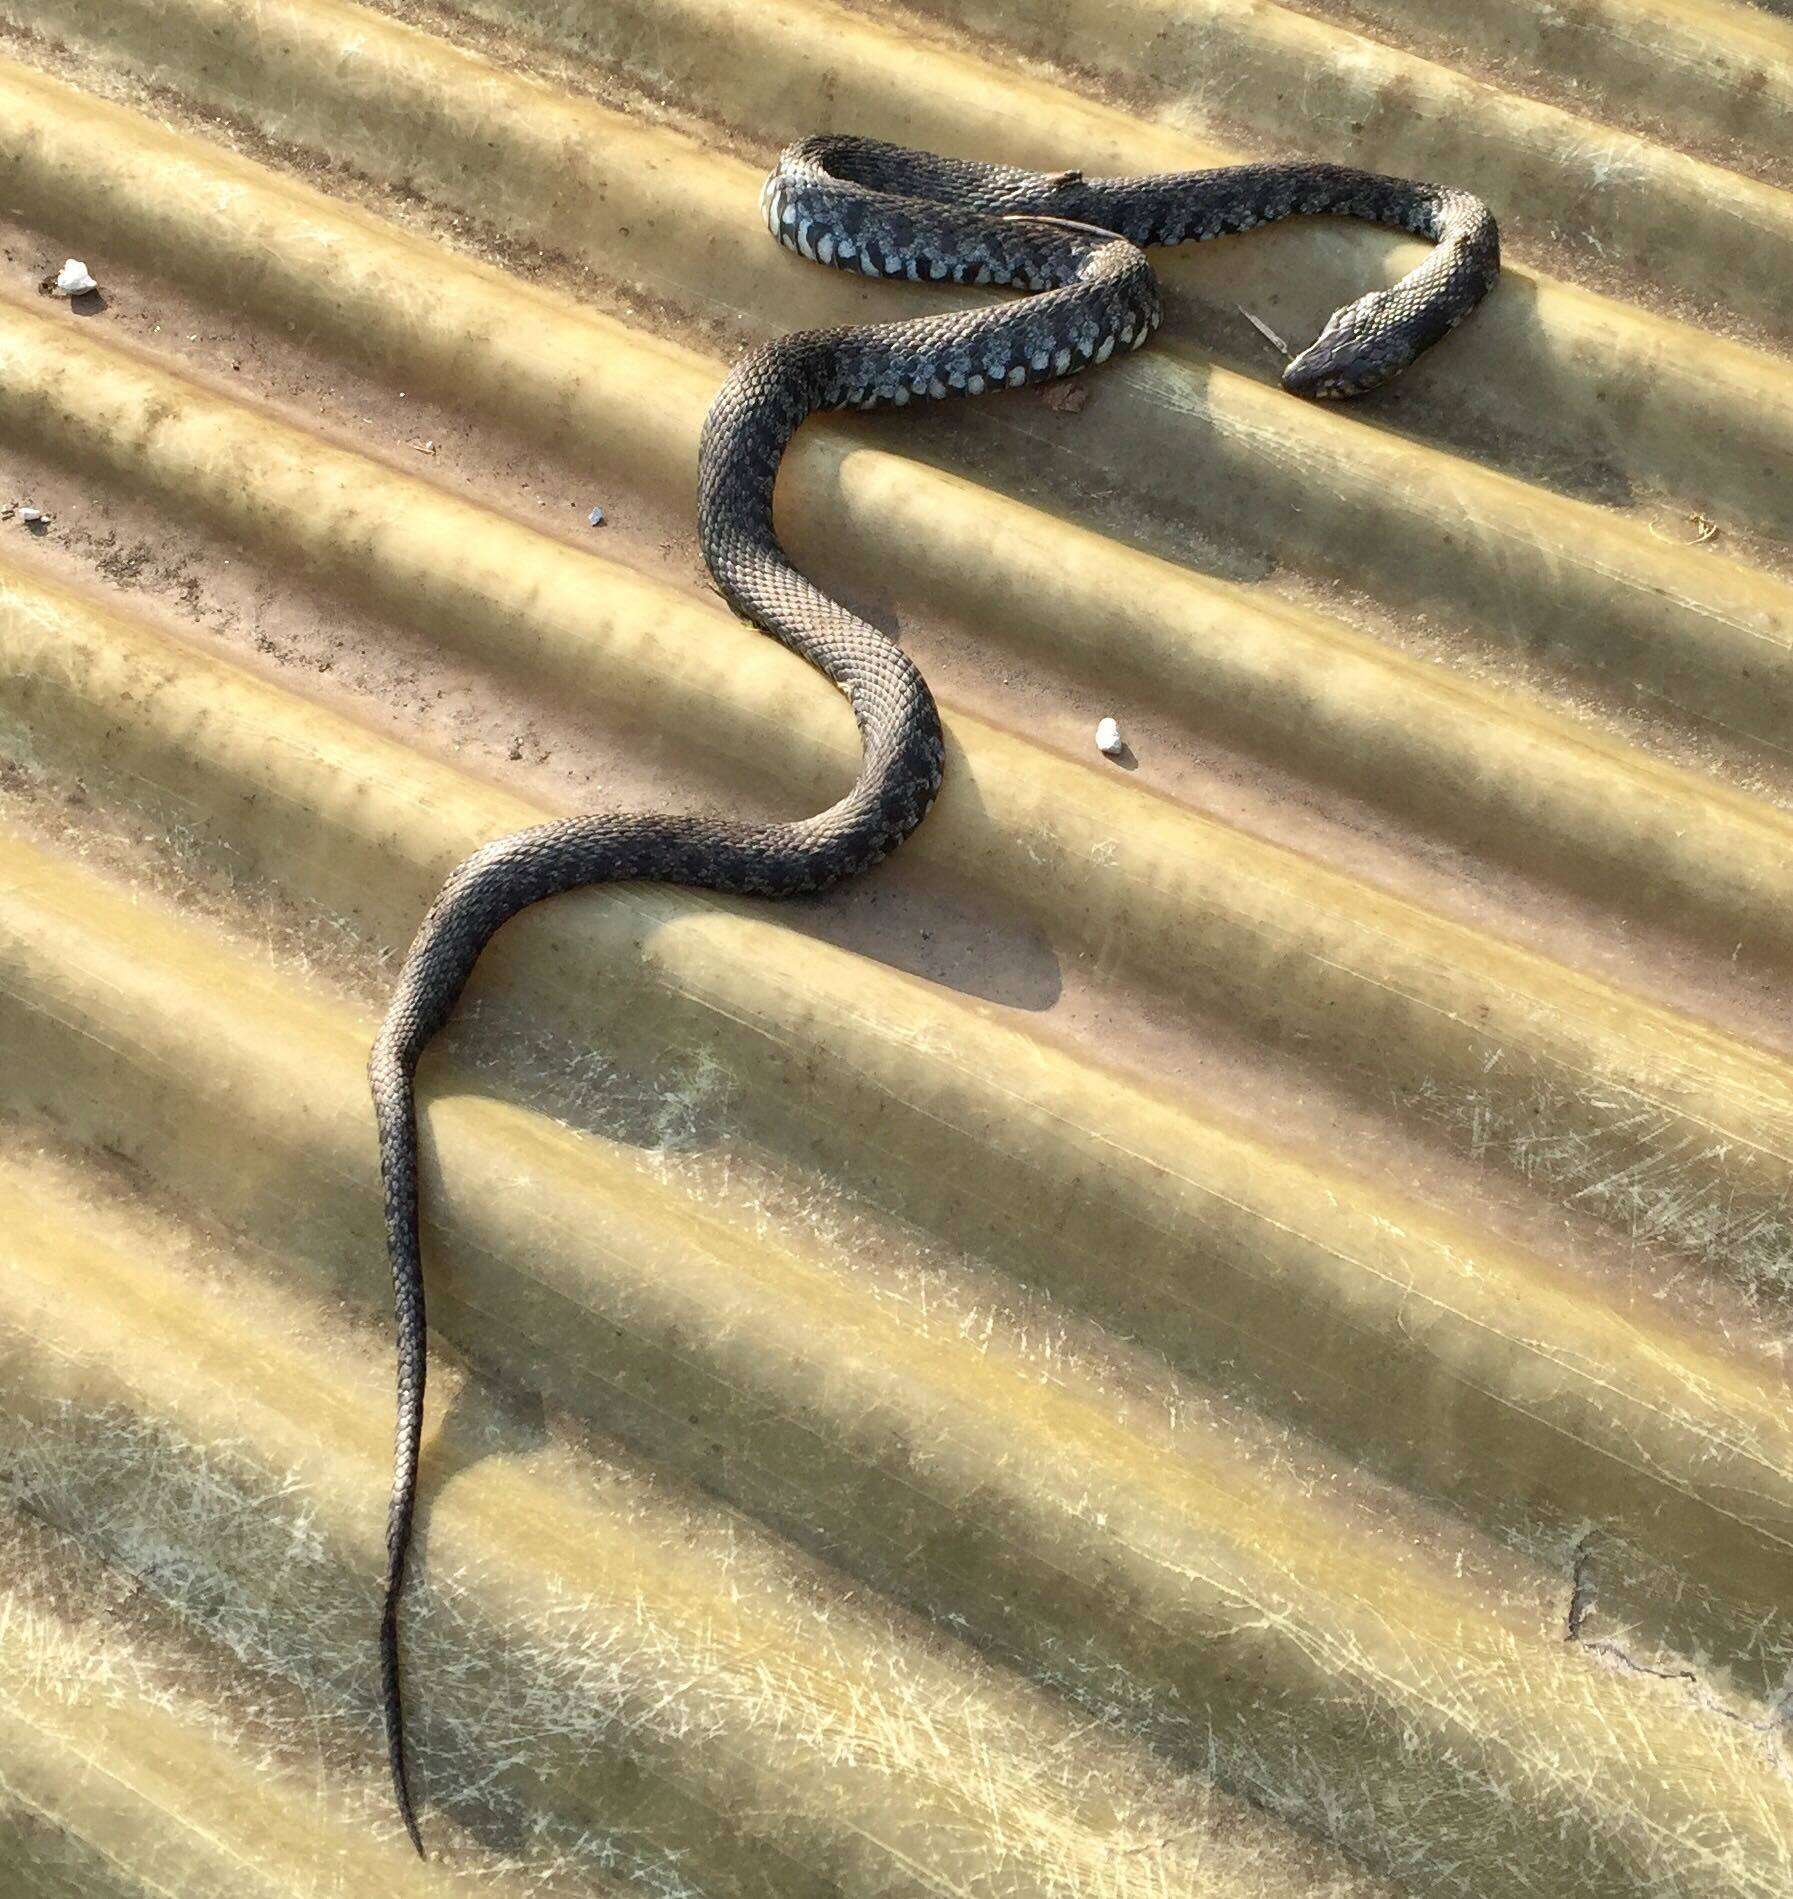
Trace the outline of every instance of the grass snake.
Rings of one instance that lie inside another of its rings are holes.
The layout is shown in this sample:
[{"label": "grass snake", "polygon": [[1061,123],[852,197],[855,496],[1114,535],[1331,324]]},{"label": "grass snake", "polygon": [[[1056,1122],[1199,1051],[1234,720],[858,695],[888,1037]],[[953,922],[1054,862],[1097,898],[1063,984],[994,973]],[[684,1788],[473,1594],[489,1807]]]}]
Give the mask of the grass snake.
[{"label": "grass snake", "polygon": [[860,138],[824,135],[788,147],[767,180],[760,202],[773,236],[809,260],[873,277],[1006,286],[1034,293],[1017,302],[898,323],[804,331],[752,349],[728,374],[703,426],[698,457],[698,525],[703,555],[725,601],[827,676],[850,701],[863,744],[863,764],[848,794],[820,814],[791,824],[629,811],[564,817],[485,845],[454,870],[412,942],[370,1057],[397,1325],[398,1422],[380,1646],[383,1702],[394,1791],[413,1845],[424,1852],[408,1786],[399,1668],[398,1615],[413,1517],[426,1371],[426,1322],[419,1234],[415,1070],[425,1047],[448,1018],[485,944],[518,911],[552,894],[604,882],[648,880],[771,897],[818,890],[876,864],[920,825],[940,785],[943,750],[938,714],[925,680],[891,640],[823,593],[790,564],[773,530],[772,501],[778,466],[793,433],[812,412],[997,391],[1067,376],[1144,343],[1161,320],[1157,281],[1143,248],[1222,236],[1296,214],[1341,213],[1432,239],[1434,251],[1403,281],[1344,306],[1282,373],[1283,387],[1311,397],[1344,397],[1378,386],[1447,333],[1493,287],[1500,261],[1496,223],[1479,200],[1457,191],[1321,163],[1268,163],[1130,178],[1087,178],[1078,170],[1045,174],[937,156]]}]

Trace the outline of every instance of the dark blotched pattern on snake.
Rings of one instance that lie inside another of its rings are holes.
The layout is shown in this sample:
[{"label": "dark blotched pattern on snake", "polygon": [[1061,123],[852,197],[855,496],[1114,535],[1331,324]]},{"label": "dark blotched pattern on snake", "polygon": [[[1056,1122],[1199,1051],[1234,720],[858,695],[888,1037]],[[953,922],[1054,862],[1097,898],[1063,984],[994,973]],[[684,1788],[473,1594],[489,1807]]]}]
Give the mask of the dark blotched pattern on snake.
[{"label": "dark blotched pattern on snake", "polygon": [[454,872],[416,934],[370,1057],[398,1335],[398,1426],[381,1643],[384,1705],[394,1789],[412,1841],[423,1851],[407,1786],[396,1625],[413,1514],[426,1368],[425,1309],[419,1245],[414,1070],[493,934],[526,905],[579,886],[644,879],[773,897],[817,890],[879,862],[921,823],[941,783],[942,737],[934,702],[916,668],[890,640],[815,588],[788,562],[772,528],[773,484],[788,441],[810,413],[1012,388],[1072,374],[1143,344],[1161,320],[1157,281],[1141,247],[1211,238],[1293,215],[1334,212],[1391,226],[1434,240],[1432,255],[1403,281],[1342,308],[1282,375],[1285,388],[1314,397],[1352,395],[1385,381],[1449,331],[1490,290],[1498,271],[1498,235],[1487,209],[1464,193],[1323,164],[1266,164],[1129,179],[1031,173],[834,136],[808,139],[783,153],[761,196],[767,223],[780,242],[816,262],[872,276],[1007,286],[1035,293],[991,308],[894,324],[801,332],[750,351],[727,376],[705,423],[699,451],[699,534],[708,566],[729,605],[823,672],[850,700],[865,748],[858,780],[838,803],[802,823],[752,824],[709,816],[615,813],[563,818],[484,846]]}]

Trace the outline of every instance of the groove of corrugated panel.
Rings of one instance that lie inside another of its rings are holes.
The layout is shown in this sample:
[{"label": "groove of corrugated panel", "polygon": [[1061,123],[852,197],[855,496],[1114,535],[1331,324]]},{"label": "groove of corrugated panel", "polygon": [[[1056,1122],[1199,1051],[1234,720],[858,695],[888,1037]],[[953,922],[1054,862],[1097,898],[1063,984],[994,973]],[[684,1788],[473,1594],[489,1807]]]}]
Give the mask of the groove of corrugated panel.
[{"label": "groove of corrugated panel", "polygon": [[[0,522],[0,1830],[20,1893],[879,1895],[1771,1895],[1793,1877],[1793,1412],[1789,1408],[1793,623],[1785,286],[1793,213],[1776,165],[1790,77],[1783,22],[1714,0],[1602,0],[1540,29],[1525,9],[934,0],[920,13],[818,0],[392,0],[0,0],[0,495],[51,517]],[[1413,247],[1379,232],[1293,225],[1165,259],[1166,332],[1067,409],[1031,395],[803,432],[779,490],[781,528],[818,579],[902,634],[946,707],[950,773],[938,810],[896,861],[834,897],[776,909],[675,891],[585,892],[512,924],[424,1075],[426,1237],[437,1348],[410,1678],[434,1862],[418,1866],[386,1807],[371,1648],[390,1408],[377,1171],[361,1065],[386,974],[445,871],[480,840],[578,805],[635,801],[809,811],[852,775],[851,717],[815,675],[723,612],[702,586],[689,524],[696,431],[730,354],[786,327],[937,309],[937,296],[812,270],[766,243],[753,196],[778,144],[832,126],[1028,164],[1148,171],[1292,149],[1461,182],[1496,205],[1511,263],[1493,300],[1395,389],[1339,411],[1285,398],[1263,327],[1304,341],[1332,305],[1408,266]],[[73,254],[102,279],[98,306],[40,302],[33,282]],[[1104,713],[1133,741],[1124,771],[1090,743]]]}]

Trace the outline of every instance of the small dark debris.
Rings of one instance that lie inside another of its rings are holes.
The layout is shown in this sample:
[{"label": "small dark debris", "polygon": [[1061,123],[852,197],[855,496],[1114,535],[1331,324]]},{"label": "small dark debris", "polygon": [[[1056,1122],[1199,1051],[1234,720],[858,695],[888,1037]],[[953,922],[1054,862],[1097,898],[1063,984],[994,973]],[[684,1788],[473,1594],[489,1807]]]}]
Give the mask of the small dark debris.
[{"label": "small dark debris", "polygon": [[1083,409],[1089,398],[1088,384],[1079,381],[1058,381],[1048,384],[1042,389],[1041,400],[1044,406],[1058,413],[1077,413]]}]

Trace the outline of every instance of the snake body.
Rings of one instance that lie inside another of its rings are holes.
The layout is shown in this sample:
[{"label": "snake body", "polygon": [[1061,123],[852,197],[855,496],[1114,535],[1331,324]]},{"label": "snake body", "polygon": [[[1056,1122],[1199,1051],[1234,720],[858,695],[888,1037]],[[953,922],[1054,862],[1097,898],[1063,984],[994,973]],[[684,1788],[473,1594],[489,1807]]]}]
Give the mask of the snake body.
[{"label": "snake body", "polygon": [[800,332],[751,350],[727,376],[701,431],[697,516],[704,559],[729,606],[818,668],[850,701],[864,747],[859,777],[842,800],[804,822],[771,824],[649,813],[588,814],[542,824],[485,846],[454,870],[413,940],[370,1056],[397,1324],[398,1418],[380,1654],[390,1768],[399,1808],[415,1848],[423,1850],[408,1785],[399,1670],[398,1615],[413,1517],[426,1370],[426,1324],[418,1222],[415,1069],[495,932],[522,908],[574,887],[641,879],[772,897],[819,890],[882,860],[923,820],[940,785],[943,750],[938,714],[925,680],[893,642],[813,586],[786,558],[772,526],[777,467],[794,432],[812,412],[978,393],[1060,378],[1144,343],[1160,321],[1159,291],[1143,247],[1214,237],[1296,214],[1337,212],[1430,237],[1436,249],[1407,279],[1342,308],[1282,375],[1285,388],[1313,396],[1349,396],[1385,381],[1452,328],[1489,291],[1499,270],[1496,224],[1480,202],[1462,193],[1325,164],[1263,164],[1121,180],[1038,173],[945,158],[855,137],[812,137],[784,151],[761,196],[772,235],[810,260],[870,276],[1009,286],[1035,293],[1016,303],[898,323]]}]

